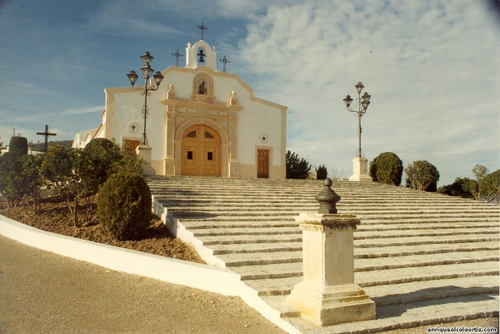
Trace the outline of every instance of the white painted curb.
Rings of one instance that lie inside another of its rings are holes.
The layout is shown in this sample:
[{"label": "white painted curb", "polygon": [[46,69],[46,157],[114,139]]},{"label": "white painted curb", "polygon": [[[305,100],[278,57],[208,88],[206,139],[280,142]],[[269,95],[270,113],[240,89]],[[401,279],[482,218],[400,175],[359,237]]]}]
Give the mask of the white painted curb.
[{"label": "white painted curb", "polygon": [[148,277],[172,283],[230,296],[239,296],[242,292],[237,288],[241,286],[240,275],[229,270],[216,268],[205,265],[178,260],[98,243],[40,230],[15,221],[0,215],[0,234],[6,237],[20,242],[29,246],[52,252],[57,254],[92,263],[114,270]]}]

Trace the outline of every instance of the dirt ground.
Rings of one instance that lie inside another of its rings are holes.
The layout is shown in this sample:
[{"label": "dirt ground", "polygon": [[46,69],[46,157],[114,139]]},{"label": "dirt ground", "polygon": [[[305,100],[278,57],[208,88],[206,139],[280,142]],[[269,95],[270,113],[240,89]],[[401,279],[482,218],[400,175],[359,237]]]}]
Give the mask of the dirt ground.
[{"label": "dirt ground", "polygon": [[[146,235],[142,240],[117,241],[108,236],[104,228],[99,224],[95,210],[90,224],[82,223],[78,227],[74,226],[71,213],[64,198],[59,197],[53,197],[42,200],[41,207],[38,214],[35,215],[32,207],[25,203],[14,208],[7,208],[7,202],[0,202],[0,214],[14,220],[39,229],[59,234],[101,243],[135,250],[148,253],[199,263],[205,263],[198,254],[189,246],[178,239],[173,237],[167,228],[157,216],[153,216],[151,225],[148,229]],[[84,207],[78,209],[83,213]]]}]

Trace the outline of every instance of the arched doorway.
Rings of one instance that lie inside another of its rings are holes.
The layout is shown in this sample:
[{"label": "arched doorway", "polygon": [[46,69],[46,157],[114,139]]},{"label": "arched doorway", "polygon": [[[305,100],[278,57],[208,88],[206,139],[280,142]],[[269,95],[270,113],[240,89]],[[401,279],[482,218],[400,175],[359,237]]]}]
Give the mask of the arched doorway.
[{"label": "arched doorway", "polygon": [[218,133],[210,127],[201,124],[197,124],[189,127],[185,130],[182,136],[182,156],[181,175],[190,176],[221,176],[221,141]]}]

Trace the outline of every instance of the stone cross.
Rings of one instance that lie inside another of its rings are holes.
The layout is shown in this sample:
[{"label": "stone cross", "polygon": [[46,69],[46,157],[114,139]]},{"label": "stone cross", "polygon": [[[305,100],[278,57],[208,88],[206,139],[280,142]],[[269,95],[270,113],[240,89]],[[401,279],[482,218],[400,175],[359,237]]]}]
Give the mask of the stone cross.
[{"label": "stone cross", "polygon": [[50,133],[49,130],[49,126],[47,125],[45,125],[45,131],[43,132],[37,132],[37,135],[41,135],[45,137],[45,153],[47,153],[48,149],[48,137],[51,136],[55,136],[58,134],[54,133]]},{"label": "stone cross", "polygon": [[197,28],[201,30],[201,40],[204,40],[204,30],[208,30],[208,27],[205,27],[203,21],[201,26],[197,26]]}]

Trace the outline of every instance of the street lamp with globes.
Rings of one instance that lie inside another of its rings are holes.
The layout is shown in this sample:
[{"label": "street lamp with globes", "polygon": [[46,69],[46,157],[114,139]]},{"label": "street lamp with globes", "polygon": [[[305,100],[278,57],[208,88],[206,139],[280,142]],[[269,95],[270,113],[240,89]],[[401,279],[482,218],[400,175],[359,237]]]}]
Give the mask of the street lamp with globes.
[{"label": "street lamp with globes", "polygon": [[355,86],[357,91],[358,96],[357,103],[357,108],[349,108],[353,100],[348,94],[343,100],[348,111],[351,112],[357,113],[358,119],[358,148],[357,157],[353,159],[353,175],[349,179],[350,181],[367,182],[371,182],[372,180],[368,173],[368,159],[362,156],[361,137],[362,132],[361,123],[361,117],[365,114],[370,103],[371,96],[366,92],[361,97],[361,93],[364,87],[362,83],[358,82]]},{"label": "street lamp with globes", "polygon": [[358,113],[358,150],[357,155],[359,158],[362,157],[361,138],[362,129],[361,124],[361,117],[365,114],[370,103],[371,96],[366,91],[361,97],[361,93],[364,87],[362,83],[358,82],[355,86],[358,94],[358,110],[351,109],[349,108],[353,100],[348,94],[343,100],[345,104],[348,111]]},{"label": "street lamp with globes", "polygon": [[[141,95],[145,96],[144,104],[142,110],[142,114],[144,117],[144,129],[143,136],[141,141],[141,145],[148,145],[147,133],[146,128],[147,117],[149,113],[148,104],[148,96],[151,95],[151,91],[156,91],[159,87],[164,77],[159,70],[153,76],[154,70],[151,68],[150,63],[154,57],[150,55],[150,53],[146,51],[143,56],[139,57],[144,61],[144,67],[140,69],[144,78],[144,85],[136,88],[135,84],[138,78],[139,77],[135,71],[131,71],[127,75],[133,88],[138,90],[142,90]],[[153,77],[155,85],[149,85],[151,76]]]}]

